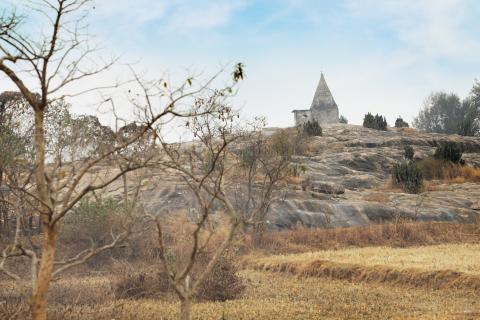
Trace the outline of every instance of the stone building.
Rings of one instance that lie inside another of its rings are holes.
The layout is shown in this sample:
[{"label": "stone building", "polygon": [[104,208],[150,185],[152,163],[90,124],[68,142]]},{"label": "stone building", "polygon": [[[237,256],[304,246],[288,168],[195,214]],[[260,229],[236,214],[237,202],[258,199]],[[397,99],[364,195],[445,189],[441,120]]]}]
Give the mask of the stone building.
[{"label": "stone building", "polygon": [[295,123],[296,126],[301,125],[305,123],[310,120],[316,120],[319,124],[332,123],[339,123],[339,114],[338,107],[328,87],[322,72],[310,109],[304,110],[293,110]]}]

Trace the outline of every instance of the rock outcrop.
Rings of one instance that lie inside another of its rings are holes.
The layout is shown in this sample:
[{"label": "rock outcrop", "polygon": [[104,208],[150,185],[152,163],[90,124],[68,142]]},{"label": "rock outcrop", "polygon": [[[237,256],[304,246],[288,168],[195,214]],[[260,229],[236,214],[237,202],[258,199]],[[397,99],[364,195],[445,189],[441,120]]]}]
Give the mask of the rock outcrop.
[{"label": "rock outcrop", "polygon": [[[391,128],[387,131],[378,131],[354,125],[338,124],[323,124],[323,137],[312,137],[309,143],[309,156],[296,156],[294,162],[306,168],[302,184],[292,185],[284,198],[272,204],[268,216],[269,226],[274,229],[291,228],[300,225],[311,227],[342,227],[364,225],[406,218],[422,221],[446,221],[469,222],[477,221],[480,216],[480,184],[470,183],[436,186],[434,191],[428,191],[418,195],[410,195],[386,187],[390,179],[390,172],[393,164],[403,159],[404,145],[411,145],[415,151],[415,158],[426,158],[432,156],[437,145],[444,141],[454,141],[462,146],[465,151],[463,157],[469,165],[480,167],[480,139],[459,136],[423,133],[413,129],[405,128],[401,129]],[[148,179],[142,187],[142,194],[146,210],[154,214],[182,212],[195,217],[195,201],[182,180],[173,172],[166,171],[158,172],[147,171]],[[121,197],[123,185],[120,181],[110,187],[111,195]],[[270,128],[264,132],[270,135],[279,128]]]},{"label": "rock outcrop", "polygon": [[407,218],[422,221],[447,221],[472,222],[480,218],[478,203],[480,196],[480,184],[470,183],[438,186],[436,191],[428,191],[418,195],[382,190],[389,180],[392,164],[403,159],[404,145],[411,145],[415,150],[415,155],[418,159],[432,156],[437,145],[445,141],[454,141],[462,146],[465,151],[463,157],[469,165],[480,167],[480,139],[455,135],[430,134],[407,128],[398,129],[390,127],[388,131],[380,131],[364,128],[360,126],[340,124],[327,124],[322,126],[324,136],[314,137],[310,147],[315,152],[310,156],[296,157],[295,161],[306,167],[305,181],[301,189],[289,193],[285,200],[273,203],[269,215],[269,223],[272,228],[290,228],[300,224],[309,227],[343,227],[390,221],[399,218]]}]

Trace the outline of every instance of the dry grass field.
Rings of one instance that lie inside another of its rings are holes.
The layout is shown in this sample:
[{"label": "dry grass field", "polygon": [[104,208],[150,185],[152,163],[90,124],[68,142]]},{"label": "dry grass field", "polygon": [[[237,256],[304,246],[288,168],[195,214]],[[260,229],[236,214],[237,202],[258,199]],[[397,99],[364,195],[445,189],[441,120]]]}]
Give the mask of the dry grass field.
[{"label": "dry grass field", "polygon": [[[478,319],[480,315],[480,300],[475,292],[467,290],[433,290],[425,288],[410,288],[390,286],[384,284],[352,283],[346,281],[314,278],[301,278],[288,274],[244,270],[239,273],[247,284],[247,289],[242,298],[225,302],[208,302],[196,303],[193,308],[193,319],[219,320],[224,319],[277,319],[281,320],[300,319]],[[70,319],[86,320],[91,319],[109,320],[160,319],[178,319],[178,306],[176,302],[150,299],[128,300],[115,300],[109,291],[108,281],[100,277],[85,279],[70,279],[68,286],[56,286],[62,295],[76,296],[75,301],[53,303],[50,314],[51,320]],[[12,305],[9,315],[18,314],[10,319],[22,319],[26,308],[24,304],[20,310],[17,305]]]},{"label": "dry grass field", "polygon": [[257,263],[272,264],[309,264],[315,261],[322,260],[326,260],[342,264],[357,264],[368,267],[381,266],[389,267],[401,270],[414,269],[429,271],[454,270],[459,272],[480,275],[480,244],[441,244],[443,245],[426,246],[407,248],[374,247],[358,248],[353,248],[337,250],[328,250],[298,254],[284,255],[277,255],[255,260]]},{"label": "dry grass field", "polygon": [[480,244],[445,244],[441,245],[406,248],[394,248],[378,247],[320,251],[318,252],[287,255],[279,255],[260,258],[247,258],[243,261],[245,266],[256,270],[288,273],[300,276],[345,280],[358,283],[381,283],[414,287],[420,287],[436,289],[465,289],[480,292]]},{"label": "dry grass field", "polygon": [[[480,319],[480,248],[478,233],[478,226],[441,223],[372,226],[359,228],[327,230],[302,229],[268,233],[264,245],[275,244],[271,251],[263,249],[251,249],[237,256],[238,274],[247,288],[237,299],[222,302],[198,300],[193,305],[192,318],[209,320],[248,319],[421,319]],[[49,320],[71,319],[88,320],[178,319],[180,306],[174,296],[131,298],[122,298],[116,295],[114,281],[116,277],[106,265],[103,273],[85,275],[82,269],[52,283],[49,299]],[[0,279],[0,319],[22,320],[28,318],[28,305],[21,297],[24,290],[11,282]],[[357,243],[359,247],[353,247],[351,243]]]}]

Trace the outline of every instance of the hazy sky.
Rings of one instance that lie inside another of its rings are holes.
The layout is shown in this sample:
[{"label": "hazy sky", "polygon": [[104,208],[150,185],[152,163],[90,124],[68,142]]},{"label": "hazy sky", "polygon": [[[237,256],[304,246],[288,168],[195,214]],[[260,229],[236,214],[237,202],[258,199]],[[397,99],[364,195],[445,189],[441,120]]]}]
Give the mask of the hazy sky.
[{"label": "hazy sky", "polygon": [[265,115],[270,126],[286,126],[294,124],[291,110],[309,107],[322,70],[342,114],[352,123],[360,123],[367,111],[385,114],[391,125],[399,114],[409,121],[415,116],[430,92],[437,90],[453,91],[465,97],[480,72],[480,1],[476,0],[296,0],[233,0],[229,1],[185,0],[97,0],[91,18],[92,31],[100,37],[107,47],[127,60],[140,60],[138,67],[146,69],[152,77],[166,70],[171,73],[184,73],[186,68],[213,73],[222,64],[240,61],[246,65],[246,78],[236,102],[248,116]]}]

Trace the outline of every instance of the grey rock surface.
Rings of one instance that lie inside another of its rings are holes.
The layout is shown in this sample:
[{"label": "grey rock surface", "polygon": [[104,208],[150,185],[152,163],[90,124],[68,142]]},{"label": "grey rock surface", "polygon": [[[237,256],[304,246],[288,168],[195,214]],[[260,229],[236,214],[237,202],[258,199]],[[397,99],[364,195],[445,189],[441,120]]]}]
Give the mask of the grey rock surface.
[{"label": "grey rock surface", "polygon": [[[480,183],[468,183],[436,186],[435,191],[428,191],[418,195],[410,195],[387,187],[392,166],[396,162],[403,159],[404,145],[411,145],[417,154],[425,158],[433,155],[436,146],[443,141],[454,141],[462,145],[465,150],[463,157],[468,165],[480,167],[480,139],[460,136],[423,133],[413,129],[401,129],[391,128],[387,131],[379,131],[354,125],[340,124],[323,124],[323,137],[312,137],[309,143],[312,151],[308,156],[297,156],[294,160],[297,164],[305,166],[304,185],[292,185],[283,199],[273,203],[268,214],[269,226],[273,229],[293,228],[299,225],[311,227],[343,227],[365,225],[390,221],[400,218],[405,218],[421,221],[454,221],[463,223],[480,220]],[[149,179],[142,187],[142,196],[146,211],[155,214],[166,214],[174,212],[183,212],[195,217],[195,203],[192,195],[182,180],[173,172],[147,172]],[[122,187],[120,182],[112,187],[111,194],[121,197]],[[269,136],[279,129],[271,128],[265,131]]]},{"label": "grey rock surface", "polygon": [[401,129],[391,128],[387,131],[379,131],[354,125],[338,124],[323,124],[323,137],[313,137],[312,145],[314,152],[308,156],[297,157],[294,161],[306,167],[305,181],[301,191],[291,192],[285,200],[274,203],[269,213],[270,228],[291,228],[300,225],[311,227],[346,227],[391,221],[397,218],[406,218],[421,221],[446,221],[469,222],[477,221],[480,217],[479,205],[480,195],[480,184],[470,183],[451,185],[439,185],[436,191],[428,191],[418,195],[383,190],[389,181],[391,169],[394,163],[403,159],[404,145],[412,145],[418,158],[425,158],[433,155],[436,146],[443,141],[454,141],[462,145],[465,151],[463,157],[469,165],[480,167],[480,139],[455,135],[448,135],[424,133],[413,129]]}]

